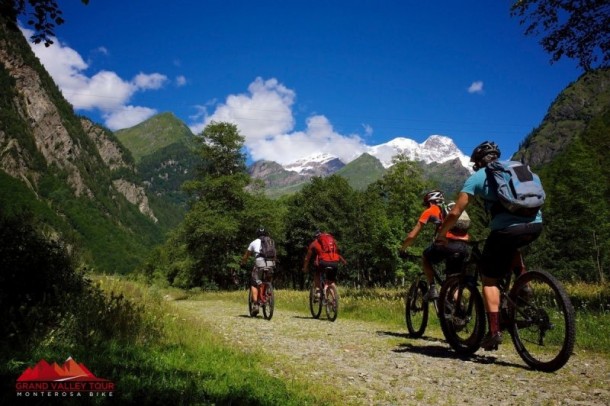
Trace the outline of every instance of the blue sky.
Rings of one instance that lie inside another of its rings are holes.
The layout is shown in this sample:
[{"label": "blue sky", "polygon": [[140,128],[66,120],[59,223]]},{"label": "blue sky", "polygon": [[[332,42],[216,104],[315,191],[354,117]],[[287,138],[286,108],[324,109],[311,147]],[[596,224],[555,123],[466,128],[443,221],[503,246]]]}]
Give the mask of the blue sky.
[{"label": "blue sky", "polygon": [[258,1],[204,0],[184,2],[93,0],[86,6],[79,1],[61,2],[66,23],[56,28],[57,42],[49,48],[33,47],[76,111],[113,130],[130,127],[158,113],[172,111],[198,134],[210,120],[234,122],[245,137],[251,159],[270,159],[284,164],[317,152],[327,152],[348,161],[358,156],[368,145],[378,145],[400,136],[420,142],[435,134],[449,136],[467,156],[481,140],[495,140],[508,158],[527,134],[541,122],[548,108],[559,93],[582,73],[571,59],[552,64],[535,37],[525,37],[517,19],[509,16],[510,1],[448,1],[426,2],[370,0],[334,1]]}]

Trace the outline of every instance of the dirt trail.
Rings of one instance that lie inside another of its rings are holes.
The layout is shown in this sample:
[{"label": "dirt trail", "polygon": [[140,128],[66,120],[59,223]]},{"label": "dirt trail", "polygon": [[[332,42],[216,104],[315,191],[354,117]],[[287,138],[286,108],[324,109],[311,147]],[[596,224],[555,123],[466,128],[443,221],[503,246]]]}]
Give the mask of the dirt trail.
[{"label": "dirt trail", "polygon": [[[481,350],[470,360],[457,359],[444,341],[435,337],[426,337],[416,340],[408,338],[405,330],[389,330],[387,326],[366,322],[338,318],[334,323],[328,322],[322,315],[320,320],[312,319],[309,313],[288,312],[277,305],[272,321],[247,316],[246,305],[214,300],[196,301],[185,300],[173,302],[180,310],[188,312],[233,345],[247,351],[267,351],[273,362],[268,372],[288,381],[293,379],[320,382],[332,382],[337,391],[343,393],[345,404],[403,405],[428,404],[461,405],[610,405],[610,359],[580,352],[574,355],[565,367],[554,373],[543,373],[530,370],[517,355],[509,339],[498,352],[485,352]],[[255,348],[249,338],[257,336],[266,344]],[[322,362],[324,368],[316,368]]]}]

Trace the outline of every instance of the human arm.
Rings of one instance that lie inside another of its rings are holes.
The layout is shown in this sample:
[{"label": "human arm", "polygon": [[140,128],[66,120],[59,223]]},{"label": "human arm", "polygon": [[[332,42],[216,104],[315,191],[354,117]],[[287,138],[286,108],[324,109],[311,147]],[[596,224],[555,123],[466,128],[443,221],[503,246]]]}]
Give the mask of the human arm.
[{"label": "human arm", "polygon": [[465,192],[460,192],[453,208],[447,215],[439,229],[437,235],[435,243],[440,244],[446,244],[447,240],[446,235],[449,230],[454,227],[458,219],[462,213],[470,203],[473,196]]},{"label": "human arm", "polygon": [[305,273],[309,272],[308,271],[309,262],[313,253],[313,243],[309,245],[308,250],[306,256],[304,260],[302,271]]},{"label": "human arm", "polygon": [[246,250],[242,257],[241,262],[240,260],[240,265],[243,266],[245,265],[249,258],[251,254],[251,252],[250,250]]},{"label": "human arm", "polygon": [[418,221],[411,231],[410,231],[405,239],[402,244],[400,250],[404,252],[404,251],[408,250],[406,249],[413,244],[421,230],[422,230],[424,224]]}]

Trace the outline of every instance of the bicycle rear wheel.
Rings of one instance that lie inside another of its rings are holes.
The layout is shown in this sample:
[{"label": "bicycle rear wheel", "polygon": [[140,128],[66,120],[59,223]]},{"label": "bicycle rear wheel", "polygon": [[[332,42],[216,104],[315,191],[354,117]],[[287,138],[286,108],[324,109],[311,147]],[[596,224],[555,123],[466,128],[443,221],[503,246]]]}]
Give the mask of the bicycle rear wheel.
[{"label": "bicycle rear wheel", "polygon": [[322,304],[321,297],[316,298],[315,293],[315,286],[313,282],[312,282],[310,290],[309,299],[309,305],[311,313],[313,318],[317,319],[320,315],[322,310]]},{"label": "bicycle rear wheel", "polygon": [[270,320],[272,318],[274,310],[274,289],[271,283],[266,283],[265,293],[265,301],[263,305],[263,315],[266,320]]},{"label": "bicycle rear wheel", "polygon": [[330,285],[326,290],[326,296],[325,294],[326,302],[325,306],[327,318],[331,321],[335,321],[338,315],[339,303],[339,295],[335,285]]},{"label": "bicycle rear wheel", "polygon": [[424,334],[427,325],[429,314],[429,309],[428,302],[423,299],[424,296],[428,288],[426,282],[422,280],[417,280],[410,287],[405,298],[405,320],[407,328],[411,337],[418,338]]},{"label": "bicycle rear wheel", "polygon": [[252,312],[254,305],[254,303],[251,289],[248,286],[248,315],[252,317],[255,317]]},{"label": "bicycle rear wheel", "polygon": [[486,316],[482,297],[475,283],[462,283],[460,275],[448,278],[443,284],[438,298],[441,329],[449,345],[460,355],[471,355],[479,349],[485,333]]},{"label": "bicycle rear wheel", "polygon": [[575,341],[575,319],[574,310],[568,296],[560,282],[546,271],[530,271],[518,277],[511,290],[509,296],[511,302],[509,315],[510,329],[513,342],[518,353],[527,364],[534,369],[546,372],[553,372],[564,366],[572,354]]}]

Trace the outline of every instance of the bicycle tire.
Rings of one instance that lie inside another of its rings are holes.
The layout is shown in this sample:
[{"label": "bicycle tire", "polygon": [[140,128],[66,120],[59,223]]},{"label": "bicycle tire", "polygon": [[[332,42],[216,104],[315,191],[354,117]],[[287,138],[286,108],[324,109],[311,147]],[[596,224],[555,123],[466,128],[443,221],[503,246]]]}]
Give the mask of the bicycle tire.
[{"label": "bicycle tire", "polygon": [[405,298],[405,321],[410,337],[417,338],[422,337],[428,324],[429,310],[428,302],[424,301],[423,298],[427,290],[427,283],[421,279],[413,283],[410,287]]},{"label": "bicycle tire", "polygon": [[271,320],[274,312],[274,289],[271,283],[266,283],[265,293],[266,299],[263,305],[263,315],[266,320]]},{"label": "bicycle tire", "polygon": [[320,316],[322,309],[322,301],[320,297],[316,302],[315,293],[315,286],[313,282],[312,283],[310,288],[309,301],[309,305],[311,314],[314,319],[318,319]]},{"label": "bicycle tire", "polygon": [[337,319],[339,307],[339,295],[335,285],[330,285],[326,290],[326,294],[325,296],[326,300],[326,304],[325,306],[326,310],[326,314],[329,321],[333,322]]},{"label": "bicycle tire", "polygon": [[[456,275],[448,278],[442,285],[438,300],[440,325],[446,340],[454,351],[461,356],[469,356],[473,354],[479,349],[486,330],[486,316],[483,299],[476,283],[462,283],[460,275]],[[454,299],[459,297],[459,303]]]},{"label": "bicycle tire", "polygon": [[249,286],[248,288],[248,315],[251,317],[256,317],[256,316],[252,314],[253,307],[254,303],[252,295],[252,292]]},{"label": "bicycle tire", "polygon": [[[576,329],[574,308],[567,293],[560,282],[546,271],[534,270],[521,275],[515,282],[509,294],[510,301],[509,308],[509,330],[516,350],[525,363],[534,369],[545,372],[553,372],[564,366],[572,355],[575,342]],[[526,286],[530,287],[524,292]]]}]

